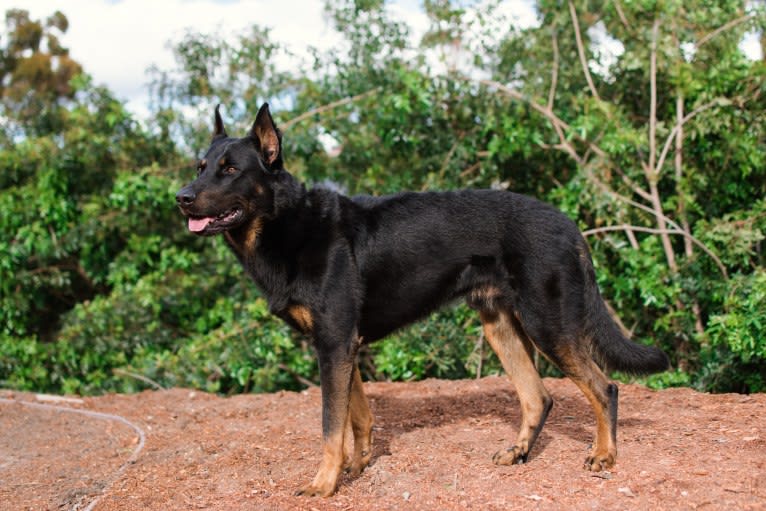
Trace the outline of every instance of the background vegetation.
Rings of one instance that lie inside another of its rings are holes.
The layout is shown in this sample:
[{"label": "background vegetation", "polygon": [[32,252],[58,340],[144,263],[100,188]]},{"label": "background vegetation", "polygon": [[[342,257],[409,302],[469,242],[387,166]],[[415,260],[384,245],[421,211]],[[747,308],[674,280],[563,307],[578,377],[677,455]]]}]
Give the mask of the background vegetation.
[{"label": "background vegetation", "polygon": [[[301,387],[318,379],[310,343],[270,316],[266,304],[220,239],[201,239],[188,234],[173,202],[174,191],[192,178],[195,154],[207,145],[213,103],[223,102],[232,134],[245,129],[261,101],[269,101],[284,132],[287,168],[307,182],[331,179],[354,193],[382,194],[402,189],[507,188],[553,202],[579,223],[592,248],[602,291],[637,341],[662,346],[672,357],[675,370],[647,380],[652,386],[687,385],[714,391],[766,391],[766,276],[764,246],[766,218],[766,66],[746,58],[738,46],[746,31],[764,32],[763,5],[742,0],[537,1],[540,26],[521,30],[500,19],[491,3],[476,7],[446,0],[423,1],[431,26],[421,41],[413,46],[407,24],[393,20],[379,0],[345,0],[328,4],[327,13],[346,41],[289,73],[274,64],[287,50],[271,40],[268,28],[256,26],[233,41],[193,32],[174,44],[178,69],[152,71],[152,120],[140,124],[109,91],[94,84],[59,41],[68,21],[61,12],[39,21],[20,10],[8,11],[0,50],[0,386],[39,391],[91,393],[180,385],[227,393]],[[458,305],[373,346],[361,355],[367,379],[456,378],[499,371],[497,364],[481,342],[477,318]]]}]

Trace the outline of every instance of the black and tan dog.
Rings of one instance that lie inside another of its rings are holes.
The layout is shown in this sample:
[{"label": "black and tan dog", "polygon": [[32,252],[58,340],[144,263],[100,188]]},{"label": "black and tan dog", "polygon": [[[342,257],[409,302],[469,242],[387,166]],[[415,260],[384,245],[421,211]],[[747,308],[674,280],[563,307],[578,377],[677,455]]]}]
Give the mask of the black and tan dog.
[{"label": "black and tan dog", "polygon": [[[595,472],[613,466],[616,454],[617,386],[606,378],[603,369],[642,373],[666,370],[669,361],[662,351],[630,342],[610,316],[599,293],[587,245],[573,222],[559,211],[537,200],[509,192],[484,190],[437,193],[405,193],[382,197],[347,197],[323,188],[308,190],[283,168],[280,134],[265,104],[259,111],[250,132],[243,138],[228,137],[217,108],[212,143],[198,166],[198,177],[175,196],[192,232],[203,235],[221,234],[268,299],[272,312],[312,338],[318,356],[322,393],[323,459],[314,480],[298,492],[302,495],[332,495],[343,468],[358,476],[370,461],[372,418],[355,358],[361,343],[372,342],[462,296],[480,315],[485,335],[516,388],[521,403],[522,421],[516,444],[493,455],[496,465],[525,462],[553,404],[531,358],[537,349],[578,385],[593,407],[597,424],[593,450],[584,465]],[[354,438],[353,454],[344,447],[344,431],[350,427]]]}]

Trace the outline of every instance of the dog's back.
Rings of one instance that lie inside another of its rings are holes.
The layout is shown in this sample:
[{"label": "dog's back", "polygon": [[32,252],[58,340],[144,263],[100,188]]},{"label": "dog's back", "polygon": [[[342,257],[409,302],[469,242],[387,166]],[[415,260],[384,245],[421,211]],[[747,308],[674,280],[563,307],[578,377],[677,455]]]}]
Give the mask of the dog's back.
[{"label": "dog's back", "polygon": [[405,193],[382,197],[355,196],[350,207],[362,210],[346,216],[356,222],[352,246],[365,289],[360,334],[370,341],[383,337],[404,324],[418,319],[444,303],[465,295],[472,307],[489,312],[499,309],[512,310],[523,318],[524,329],[549,358],[556,359],[554,346],[564,338],[587,338],[594,341],[594,355],[602,367],[640,373],[661,370],[667,366],[667,359],[661,352],[628,342],[607,312],[599,293],[587,246],[575,224],[558,210],[536,199],[506,191],[484,190],[466,190],[455,192]]},{"label": "dog's back", "polygon": [[[535,278],[527,276],[533,261],[525,262],[525,256],[534,246],[559,242],[556,234],[529,228],[525,223],[528,218],[537,218],[542,229],[546,227],[545,217],[559,213],[539,201],[509,192],[486,190],[468,190],[455,192],[406,193],[371,199],[355,197],[352,205],[359,210],[351,218],[357,223],[352,242],[357,264],[364,281],[365,299],[362,311],[360,334],[371,341],[380,338],[402,325],[420,318],[446,302],[482,289],[491,287],[507,307],[512,305],[519,290],[513,288]],[[573,224],[570,229],[579,236]]]}]

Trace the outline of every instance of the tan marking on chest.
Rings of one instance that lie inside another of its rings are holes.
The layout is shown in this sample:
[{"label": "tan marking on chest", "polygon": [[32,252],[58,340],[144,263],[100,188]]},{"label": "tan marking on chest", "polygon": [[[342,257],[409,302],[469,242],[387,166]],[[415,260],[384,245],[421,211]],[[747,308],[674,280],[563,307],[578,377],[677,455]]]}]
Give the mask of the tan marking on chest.
[{"label": "tan marking on chest", "polygon": [[262,219],[258,218],[251,222],[244,233],[234,237],[229,230],[223,233],[225,238],[239,255],[246,257],[254,255],[258,237],[262,231],[263,227],[263,223]]},{"label": "tan marking on chest", "polygon": [[258,237],[262,231],[263,227],[263,222],[261,218],[256,218],[251,224],[248,229],[246,234],[245,241],[245,245],[244,249],[246,254],[254,254]]},{"label": "tan marking on chest", "polygon": [[305,332],[311,332],[313,329],[313,318],[309,309],[303,305],[293,305],[288,307],[287,312],[300,328]]}]

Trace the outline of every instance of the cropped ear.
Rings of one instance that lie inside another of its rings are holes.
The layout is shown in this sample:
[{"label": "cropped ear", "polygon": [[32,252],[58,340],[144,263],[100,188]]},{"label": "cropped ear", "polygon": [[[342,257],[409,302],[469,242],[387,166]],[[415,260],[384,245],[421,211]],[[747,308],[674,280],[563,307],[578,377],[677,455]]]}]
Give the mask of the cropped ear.
[{"label": "cropped ear", "polygon": [[217,104],[215,109],[214,124],[214,129],[212,138],[215,139],[221,137],[226,137],[227,135],[224,126],[223,121],[219,112],[220,104]]},{"label": "cropped ear", "polygon": [[268,170],[277,170],[281,165],[281,134],[275,125],[270,114],[268,103],[264,103],[259,110],[250,132],[250,137],[254,139]]}]

